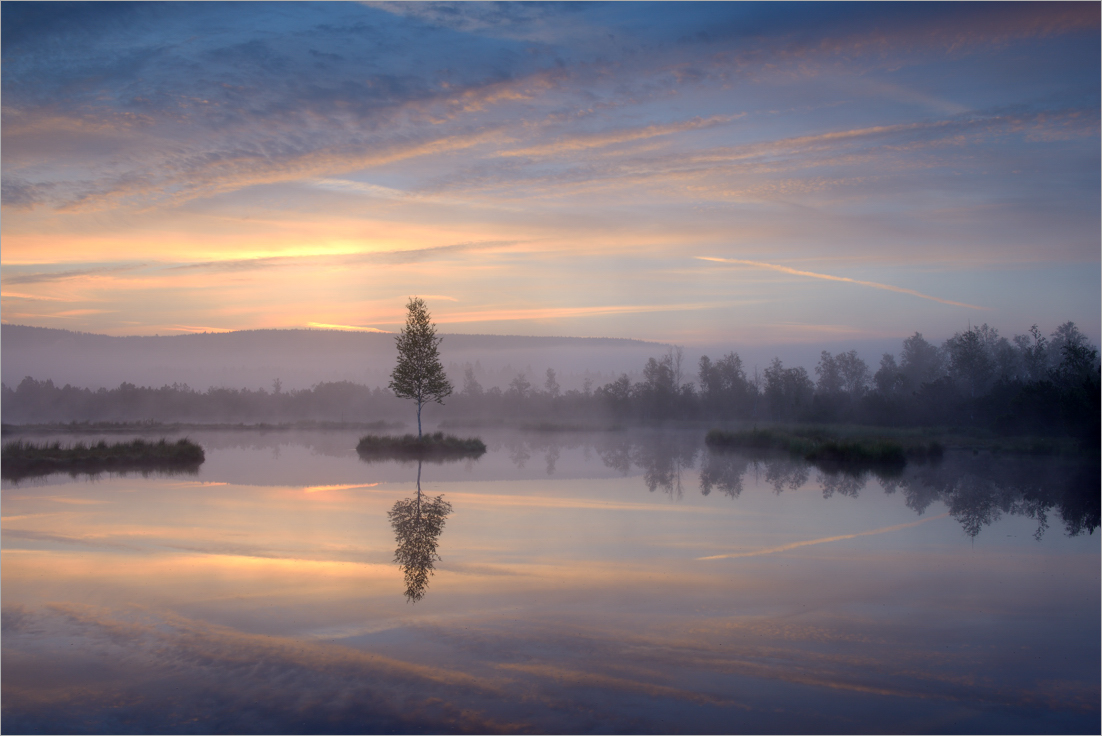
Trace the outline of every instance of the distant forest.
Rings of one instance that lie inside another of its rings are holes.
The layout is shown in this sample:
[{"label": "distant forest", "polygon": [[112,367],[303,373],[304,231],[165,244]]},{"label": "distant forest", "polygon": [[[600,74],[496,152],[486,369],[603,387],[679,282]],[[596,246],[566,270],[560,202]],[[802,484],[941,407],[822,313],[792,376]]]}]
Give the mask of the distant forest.
[{"label": "distant forest", "polygon": [[[1046,337],[1037,328],[1008,340],[986,324],[956,334],[939,346],[917,333],[903,341],[899,355],[885,353],[875,371],[853,351],[831,354],[824,350],[812,376],[804,367],[785,367],[778,358],[762,371],[749,374],[735,351],[714,360],[704,355],[696,366],[684,365],[679,348],[649,359],[642,369],[642,380],[633,383],[627,375],[601,386],[561,391],[553,369],[548,369],[541,385],[535,385],[522,373],[505,389],[482,389],[469,363],[462,377],[451,376],[456,392],[428,415],[437,420],[585,424],[606,423],[658,423],[670,420],[840,423],[904,426],[983,427],[1007,434],[1046,434],[1072,436],[1099,447],[1100,386],[1099,352],[1070,321]],[[270,390],[214,388],[201,392],[180,384],[155,388],[124,383],[112,390],[61,386],[27,377],[15,389],[0,384],[5,423],[90,421],[279,422],[310,420],[365,422],[386,419],[411,420],[410,406],[387,390],[348,382],[317,383],[310,389],[283,391],[277,379]]]}]

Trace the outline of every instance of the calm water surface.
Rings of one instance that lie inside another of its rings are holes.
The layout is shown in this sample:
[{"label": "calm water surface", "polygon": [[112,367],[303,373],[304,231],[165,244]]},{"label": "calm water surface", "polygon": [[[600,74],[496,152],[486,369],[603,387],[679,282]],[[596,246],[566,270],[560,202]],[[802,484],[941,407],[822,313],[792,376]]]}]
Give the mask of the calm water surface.
[{"label": "calm water surface", "polygon": [[[191,433],[208,454],[197,476],[59,476],[2,485],[3,727],[6,732],[1097,732],[1100,721],[1100,546],[1089,519],[1097,517],[1098,465],[952,454],[937,466],[911,465],[899,477],[833,475],[788,459],[709,454],[698,433],[483,434],[491,449],[481,460],[421,466],[422,516],[416,514],[418,464],[358,460],[353,433]],[[404,549],[405,571],[393,560]]]}]

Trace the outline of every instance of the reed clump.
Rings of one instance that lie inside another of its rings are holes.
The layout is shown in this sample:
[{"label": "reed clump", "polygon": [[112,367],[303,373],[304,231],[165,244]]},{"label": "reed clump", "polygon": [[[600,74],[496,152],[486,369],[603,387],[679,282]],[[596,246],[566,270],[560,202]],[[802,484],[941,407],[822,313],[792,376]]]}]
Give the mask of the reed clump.
[{"label": "reed clump", "polygon": [[487,451],[485,443],[479,438],[461,438],[437,432],[419,437],[410,433],[402,436],[368,435],[361,438],[356,448],[359,455],[364,458],[383,459],[390,457],[405,458],[460,458],[465,457],[478,458]]},{"label": "reed clump", "polygon": [[107,471],[115,472],[140,471],[194,471],[205,461],[205,454],[201,446],[185,438],[172,442],[163,438],[155,442],[141,439],[111,444],[103,440],[93,444],[77,443],[63,446],[60,442],[35,443],[19,440],[4,444],[0,456],[3,478],[15,480],[26,477],[62,472],[94,474]]},{"label": "reed clump", "polygon": [[842,467],[902,467],[910,460],[921,462],[941,459],[944,449],[938,442],[903,444],[897,441],[879,437],[838,438],[821,431],[807,432],[789,432],[773,429],[755,429],[740,431],[727,431],[714,429],[708,432],[705,441],[709,447],[717,449],[747,449],[761,451],[783,451],[800,457],[815,464]]}]

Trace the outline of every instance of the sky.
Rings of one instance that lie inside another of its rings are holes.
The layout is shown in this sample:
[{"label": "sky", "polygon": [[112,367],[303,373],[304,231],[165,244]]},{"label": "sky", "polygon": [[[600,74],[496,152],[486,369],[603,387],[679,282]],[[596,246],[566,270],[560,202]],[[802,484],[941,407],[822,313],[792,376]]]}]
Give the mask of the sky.
[{"label": "sky", "polygon": [[395,331],[402,325],[409,296],[423,296],[442,332],[627,337],[683,344],[775,345],[905,337],[917,330],[936,339],[984,322],[1009,335],[1074,320],[1096,344],[1100,334],[1100,6],[1096,3],[769,3],[2,3],[2,321],[119,335],[303,327]]}]

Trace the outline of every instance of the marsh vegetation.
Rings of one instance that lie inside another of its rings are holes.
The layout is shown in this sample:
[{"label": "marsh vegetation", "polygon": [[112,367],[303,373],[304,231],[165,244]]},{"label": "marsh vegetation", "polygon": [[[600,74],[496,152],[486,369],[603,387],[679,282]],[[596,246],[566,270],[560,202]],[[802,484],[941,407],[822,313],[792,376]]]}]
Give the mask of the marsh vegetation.
[{"label": "marsh vegetation", "polygon": [[726,431],[714,429],[706,435],[705,442],[710,448],[719,449],[781,450],[817,464],[847,466],[862,466],[902,467],[909,460],[941,459],[944,449],[939,442],[905,445],[895,440],[874,436],[844,438],[820,429],[796,429],[787,432],[773,429],[755,429],[739,431]]},{"label": "marsh vegetation", "polygon": [[426,459],[450,457],[454,458],[479,457],[487,451],[485,443],[477,438],[461,438],[437,432],[420,436],[409,434],[400,436],[368,435],[361,438],[355,450],[364,459],[409,458],[421,458]]},{"label": "marsh vegetation", "polygon": [[102,441],[92,444],[78,443],[67,445],[57,442],[36,443],[19,440],[4,444],[2,450],[3,478],[14,480],[60,472],[67,472],[74,476],[78,474],[95,474],[103,472],[154,471],[196,472],[205,459],[204,448],[186,438],[171,442],[163,438],[155,442],[140,439],[112,444]]},{"label": "marsh vegetation", "polygon": [[[1079,453],[1097,457],[1099,445],[1100,375],[1098,352],[1071,321],[1046,336],[1036,329],[1008,340],[986,325],[970,328],[937,345],[917,333],[903,341],[898,355],[885,353],[875,371],[853,351],[822,354],[812,371],[775,360],[763,370],[749,369],[735,351],[715,360],[705,355],[692,367],[677,348],[648,359],[634,378],[626,374],[603,384],[564,389],[553,367],[538,377],[531,368],[517,373],[506,387],[481,385],[477,365],[455,366],[457,391],[436,370],[427,373],[417,405],[432,404],[430,418],[439,427],[516,427],[540,432],[681,424],[736,432],[758,427],[793,434],[793,427],[827,428],[842,441],[854,426],[864,437],[882,437],[915,453],[908,432],[949,447],[972,444],[1011,453]],[[382,429],[410,422],[416,415],[392,390],[346,382],[321,383],[299,390],[217,388],[199,392],[185,385],[142,388],[126,382],[113,390],[62,386],[28,377],[15,387],[2,386],[4,417],[7,424],[85,421],[102,423],[175,422],[184,425],[247,423],[264,429],[312,423],[321,428],[356,422]],[[430,334],[425,341],[427,357],[436,339]],[[447,405],[435,404],[448,393]]]}]

